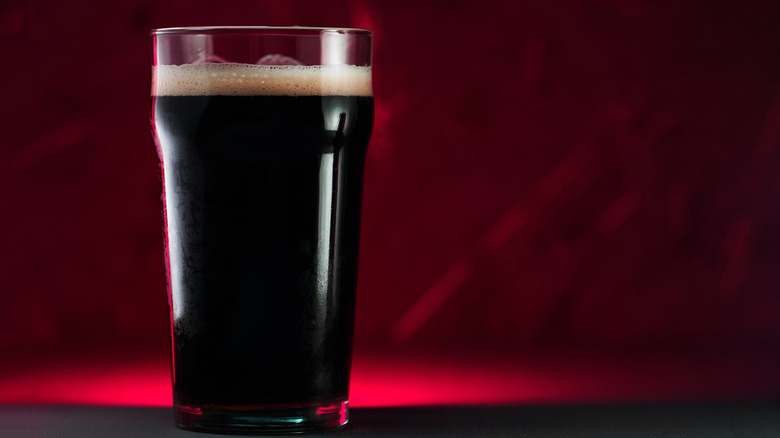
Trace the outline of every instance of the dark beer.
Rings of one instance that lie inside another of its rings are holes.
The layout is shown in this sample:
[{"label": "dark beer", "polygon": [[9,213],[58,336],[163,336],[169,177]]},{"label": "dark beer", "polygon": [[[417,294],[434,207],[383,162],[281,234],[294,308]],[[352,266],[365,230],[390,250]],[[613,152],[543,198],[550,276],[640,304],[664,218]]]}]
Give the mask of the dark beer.
[{"label": "dark beer", "polygon": [[[166,77],[158,68],[152,114],[163,178],[169,291],[172,326],[174,400],[177,406],[192,409],[215,406],[248,409],[325,405],[347,400],[356,291],[363,167],[373,119],[373,99],[360,80],[351,88],[350,77],[340,77],[338,72],[246,66],[205,65],[189,76]],[[323,75],[332,73],[333,87]]]}]

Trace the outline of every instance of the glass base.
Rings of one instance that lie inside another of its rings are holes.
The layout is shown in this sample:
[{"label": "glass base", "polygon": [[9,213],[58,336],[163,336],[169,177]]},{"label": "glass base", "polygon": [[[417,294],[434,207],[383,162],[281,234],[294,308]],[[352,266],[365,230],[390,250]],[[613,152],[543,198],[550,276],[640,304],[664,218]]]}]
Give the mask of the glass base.
[{"label": "glass base", "polygon": [[207,432],[256,434],[269,434],[292,433],[330,429],[342,427],[348,422],[348,400],[335,403],[300,406],[281,406],[275,407],[261,406],[245,407],[208,405],[199,407],[174,404],[175,419],[177,424],[184,429]]}]

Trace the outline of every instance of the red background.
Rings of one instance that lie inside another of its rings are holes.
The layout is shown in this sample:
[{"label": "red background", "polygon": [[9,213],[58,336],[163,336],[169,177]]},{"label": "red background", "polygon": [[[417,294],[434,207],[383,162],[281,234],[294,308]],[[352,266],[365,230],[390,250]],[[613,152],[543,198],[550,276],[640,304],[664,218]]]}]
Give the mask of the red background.
[{"label": "red background", "polygon": [[157,157],[148,125],[152,28],[169,26],[287,24],[366,27],[376,31],[374,69],[377,118],[366,170],[353,395],[357,404],[469,403],[757,397],[780,396],[780,202],[778,162],[780,142],[780,8],[773,2],[645,1],[641,0],[479,1],[275,1],[132,0],[117,2],[10,0],[0,4],[0,31],[3,139],[0,145],[0,226],[0,403],[49,402],[136,404],[169,404],[167,368],[168,334]]}]

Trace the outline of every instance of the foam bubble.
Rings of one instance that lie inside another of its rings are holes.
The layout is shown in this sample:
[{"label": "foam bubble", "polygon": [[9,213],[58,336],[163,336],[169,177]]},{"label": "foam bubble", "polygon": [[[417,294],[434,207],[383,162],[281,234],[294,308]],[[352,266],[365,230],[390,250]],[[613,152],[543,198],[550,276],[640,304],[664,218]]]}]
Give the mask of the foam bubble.
[{"label": "foam bubble", "polygon": [[160,65],[153,68],[153,94],[160,96],[211,95],[277,95],[300,96],[332,95],[351,96],[372,96],[371,68],[343,65],[313,66],[289,65],[263,65],[228,63],[204,63],[180,65]]}]

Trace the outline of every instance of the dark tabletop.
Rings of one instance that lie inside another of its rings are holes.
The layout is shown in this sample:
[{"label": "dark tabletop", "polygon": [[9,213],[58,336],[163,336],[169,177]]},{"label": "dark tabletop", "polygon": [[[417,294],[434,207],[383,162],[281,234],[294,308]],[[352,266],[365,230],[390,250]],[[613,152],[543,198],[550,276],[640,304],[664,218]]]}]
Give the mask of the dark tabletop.
[{"label": "dark tabletop", "polygon": [[[411,437],[625,437],[698,437],[780,437],[780,401],[756,402],[599,405],[545,405],[359,408],[352,410],[350,423],[341,431],[310,434],[306,436]],[[62,406],[22,406],[0,405],[0,438],[137,437],[199,437],[216,436],[181,430],[174,426],[171,408]]]}]

